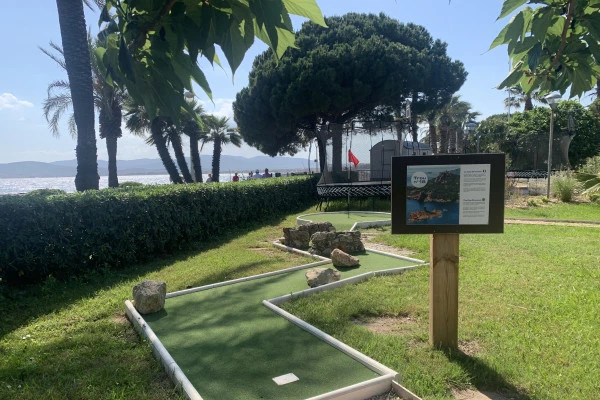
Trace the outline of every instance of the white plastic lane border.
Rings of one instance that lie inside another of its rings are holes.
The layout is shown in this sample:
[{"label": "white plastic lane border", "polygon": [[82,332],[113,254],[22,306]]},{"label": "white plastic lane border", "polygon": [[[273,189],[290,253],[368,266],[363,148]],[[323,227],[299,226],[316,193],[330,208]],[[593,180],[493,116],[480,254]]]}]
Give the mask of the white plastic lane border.
[{"label": "white plastic lane border", "polygon": [[[370,214],[388,217],[388,218],[382,220],[366,221],[361,222],[357,222],[349,229],[352,231],[358,228],[366,228],[391,225],[391,214],[384,212],[368,212],[370,211],[352,212],[352,210],[350,213]],[[321,215],[326,213],[310,213],[301,215],[296,218],[297,225],[305,225],[314,222],[308,218],[312,215]],[[338,212],[330,212],[326,214],[347,214],[349,213],[340,211]]]},{"label": "white plastic lane border", "polygon": [[142,316],[136,310],[131,301],[127,300],[125,303],[127,315],[134,326],[139,333],[148,340],[152,347],[154,354],[162,363],[167,373],[175,384],[182,390],[188,399],[193,400],[204,400],[163,345],[160,340],[153,331],[146,323]]},{"label": "white plastic lane border", "polygon": [[[278,305],[299,297],[317,293],[360,282],[374,276],[400,274],[427,264],[421,260],[367,248],[367,251],[411,262],[415,262],[417,265],[378,271],[373,271],[320,286],[262,301],[265,307],[306,331],[382,376],[353,385],[320,395],[309,399],[310,400],[361,400],[392,390],[406,399],[420,400],[420,398],[395,381],[398,374],[397,372],[367,356],[306,322],[282,309]],[[273,246],[289,251],[305,254],[305,252],[274,242]]]}]

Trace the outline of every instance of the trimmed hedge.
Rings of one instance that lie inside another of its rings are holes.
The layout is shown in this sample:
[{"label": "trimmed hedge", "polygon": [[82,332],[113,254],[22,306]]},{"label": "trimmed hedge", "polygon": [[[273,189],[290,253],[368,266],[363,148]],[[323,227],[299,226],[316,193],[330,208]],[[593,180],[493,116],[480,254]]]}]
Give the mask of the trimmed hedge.
[{"label": "trimmed hedge", "polygon": [[45,196],[0,196],[0,277],[4,283],[40,281],[50,275],[60,279],[78,275],[97,268],[116,268],[141,262],[182,248],[194,241],[201,241],[237,226],[243,226],[268,216],[285,214],[314,203],[316,196],[316,177],[302,176],[291,178],[279,178],[233,183],[180,185],[162,185],[125,189],[109,189],[64,195]]}]

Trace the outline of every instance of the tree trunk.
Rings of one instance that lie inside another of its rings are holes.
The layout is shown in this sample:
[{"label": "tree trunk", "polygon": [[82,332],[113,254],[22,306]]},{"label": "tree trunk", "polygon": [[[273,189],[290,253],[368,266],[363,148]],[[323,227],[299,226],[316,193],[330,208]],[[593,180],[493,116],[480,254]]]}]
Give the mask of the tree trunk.
[{"label": "tree trunk", "polygon": [[151,132],[156,148],[165,168],[169,175],[172,182],[177,184],[183,183],[176,166],[171,157],[168,150],[165,139],[163,135],[163,130],[166,125],[165,121],[161,117],[157,117],[152,120],[151,127]]},{"label": "tree trunk", "polygon": [[201,164],[199,149],[199,143],[197,135],[194,129],[193,129],[188,132],[190,139],[190,156],[194,173],[195,181],[198,182],[203,182]]},{"label": "tree trunk", "polygon": [[325,168],[326,156],[326,145],[324,141],[319,137],[317,137],[318,152],[319,164],[320,171],[322,174]]},{"label": "tree trunk", "polygon": [[219,182],[220,164],[220,158],[222,149],[221,138],[216,134],[214,141],[213,155],[212,164],[212,168],[213,182]]},{"label": "tree trunk", "polygon": [[435,123],[435,120],[431,119],[428,121],[429,127],[429,137],[430,145],[433,154],[437,154],[438,152],[437,139],[438,141],[437,128],[437,127]]},{"label": "tree trunk", "polygon": [[119,186],[117,168],[117,137],[111,136],[105,139],[106,143],[108,158],[108,186],[111,188],[116,188]]},{"label": "tree trunk", "polygon": [[530,95],[526,95],[524,100],[524,111],[529,111],[533,110],[533,105],[532,98]]},{"label": "tree trunk", "polygon": [[464,129],[462,128],[456,128],[456,153],[463,153],[464,151],[464,141],[465,143],[464,134]]},{"label": "tree trunk", "polygon": [[[112,96],[113,101],[109,101],[102,106],[99,113],[99,131],[100,137],[105,139],[106,143],[108,159],[108,186],[112,188],[118,187],[117,156],[117,141],[122,135],[121,127],[122,115],[122,110],[120,105]],[[107,100],[112,95],[109,93],[104,93]],[[110,110],[106,108],[110,106]]]},{"label": "tree trunk", "polygon": [[440,144],[439,153],[442,154],[446,154],[448,151],[448,134],[449,130],[447,125],[443,121],[440,125],[440,132],[439,130],[440,138]]},{"label": "tree trunk", "polygon": [[171,141],[177,162],[180,170],[186,183],[193,183],[194,181],[192,177],[186,162],[185,155],[183,151],[181,138],[179,134],[173,134],[171,137]]},{"label": "tree trunk", "polygon": [[416,93],[413,93],[412,98],[411,106],[410,121],[410,127],[412,135],[413,142],[418,142],[418,116],[416,112],[412,109],[413,105],[417,104],[418,97]]},{"label": "tree trunk", "polygon": [[332,172],[337,173],[342,173],[342,154],[343,140],[342,136],[343,132],[343,124],[332,123],[330,124],[332,139]]},{"label": "tree trunk", "polygon": [[64,55],[70,87],[74,115],[77,128],[77,145],[76,149],[77,167],[77,173],[75,179],[76,190],[81,191],[99,188],[99,179],[97,161],[97,149],[96,145],[92,77],[86,25],[82,0],[56,0]]},{"label": "tree trunk", "polygon": [[452,154],[456,153],[457,131],[453,128],[449,128],[448,131],[448,153]]}]

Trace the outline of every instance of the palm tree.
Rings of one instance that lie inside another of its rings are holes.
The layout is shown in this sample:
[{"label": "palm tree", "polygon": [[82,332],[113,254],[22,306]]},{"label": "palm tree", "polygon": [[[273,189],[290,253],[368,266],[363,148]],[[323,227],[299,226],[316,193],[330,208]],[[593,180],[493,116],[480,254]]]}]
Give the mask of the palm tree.
[{"label": "palm tree", "polygon": [[222,150],[222,146],[230,143],[238,147],[241,147],[241,135],[236,130],[228,129],[229,118],[225,117],[219,118],[213,115],[206,115],[204,118],[205,131],[202,139],[202,148],[206,143],[210,142],[214,143],[213,151],[212,168],[213,182],[219,182],[220,164],[220,158]]},{"label": "palm tree", "polygon": [[465,101],[460,100],[460,95],[454,95],[451,99],[438,113],[438,119],[440,138],[440,153],[451,153],[462,152],[464,140],[464,129],[467,122],[477,117],[480,113],[471,111],[471,104]]},{"label": "palm tree", "polygon": [[176,160],[183,177],[184,181],[187,183],[193,183],[194,181],[188,167],[183,150],[183,147],[181,137],[181,133],[173,123],[171,123],[169,119],[170,124],[164,129],[165,136],[167,144],[171,144],[172,148],[173,148]]},{"label": "palm tree", "polygon": [[125,115],[127,129],[140,136],[144,136],[145,133],[150,132],[150,136],[146,141],[148,144],[155,145],[162,162],[173,183],[183,183],[176,166],[169,153],[168,149],[166,136],[168,131],[172,129],[172,122],[165,117],[156,117],[151,122],[144,107],[135,103],[132,98],[128,98],[125,102],[124,107],[127,112]]},{"label": "palm tree", "polygon": [[509,96],[504,100],[505,107],[509,110],[512,108],[516,109],[524,105],[523,111],[529,111],[533,109],[533,100],[542,103],[546,103],[543,97],[539,95],[539,91],[534,91],[530,94],[526,94],[520,86],[515,86],[508,89]]},{"label": "palm tree", "polygon": [[[103,73],[99,70],[99,61],[95,56],[96,43],[88,36],[89,53],[94,55],[91,59],[93,82],[93,96],[94,104],[99,113],[99,137],[106,140],[108,160],[108,187],[118,187],[117,158],[117,141],[122,135],[121,127],[122,115],[122,105],[126,94],[119,89],[108,84]],[[63,113],[71,108],[73,104],[71,94],[69,82],[59,80],[51,83],[48,88],[48,96],[43,105],[44,114],[54,136],[59,136],[59,121]],[[49,46],[55,51],[39,48],[65,70],[66,68],[63,49],[51,41]],[[76,137],[77,133],[73,114],[69,119],[69,129],[71,136]]]},{"label": "palm tree", "polygon": [[190,140],[190,157],[194,174],[195,182],[203,182],[199,146],[199,141],[202,137],[202,130],[200,123],[204,115],[204,108],[194,100],[189,102],[189,110],[188,110],[182,114],[181,129],[182,133],[188,136]]},{"label": "palm tree", "polygon": [[94,123],[94,110],[92,77],[85,19],[82,0],[56,0],[65,62],[72,100],[75,123],[77,127],[77,144],[76,148],[77,170],[75,181],[76,190],[81,191],[99,188],[99,179],[97,161],[97,153]]}]

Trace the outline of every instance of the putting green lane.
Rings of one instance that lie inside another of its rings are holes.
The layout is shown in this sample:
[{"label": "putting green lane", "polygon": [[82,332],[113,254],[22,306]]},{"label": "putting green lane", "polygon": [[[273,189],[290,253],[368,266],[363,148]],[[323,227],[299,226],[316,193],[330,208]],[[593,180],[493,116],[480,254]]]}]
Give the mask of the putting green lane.
[{"label": "putting green lane", "polygon": [[[279,400],[294,399],[304,399],[368,380],[380,376],[348,356],[269,310],[262,305],[263,300],[307,289],[305,274],[306,270],[299,270],[269,277],[242,282],[167,299],[164,310],[158,313],[145,316],[146,321],[200,394],[205,400],[232,399],[244,400],[267,399]],[[414,265],[414,263],[383,255],[368,252],[358,256],[362,265],[358,268],[341,271],[342,279],[372,271]],[[300,380],[280,387],[271,379],[289,373],[295,374]]]},{"label": "putting green lane", "polygon": [[385,220],[391,220],[391,214],[383,213],[370,213],[352,212],[348,213],[340,212],[324,212],[320,213],[309,214],[301,217],[304,220],[308,220],[316,223],[327,222],[331,222],[338,231],[350,230],[356,222],[367,222]]}]

